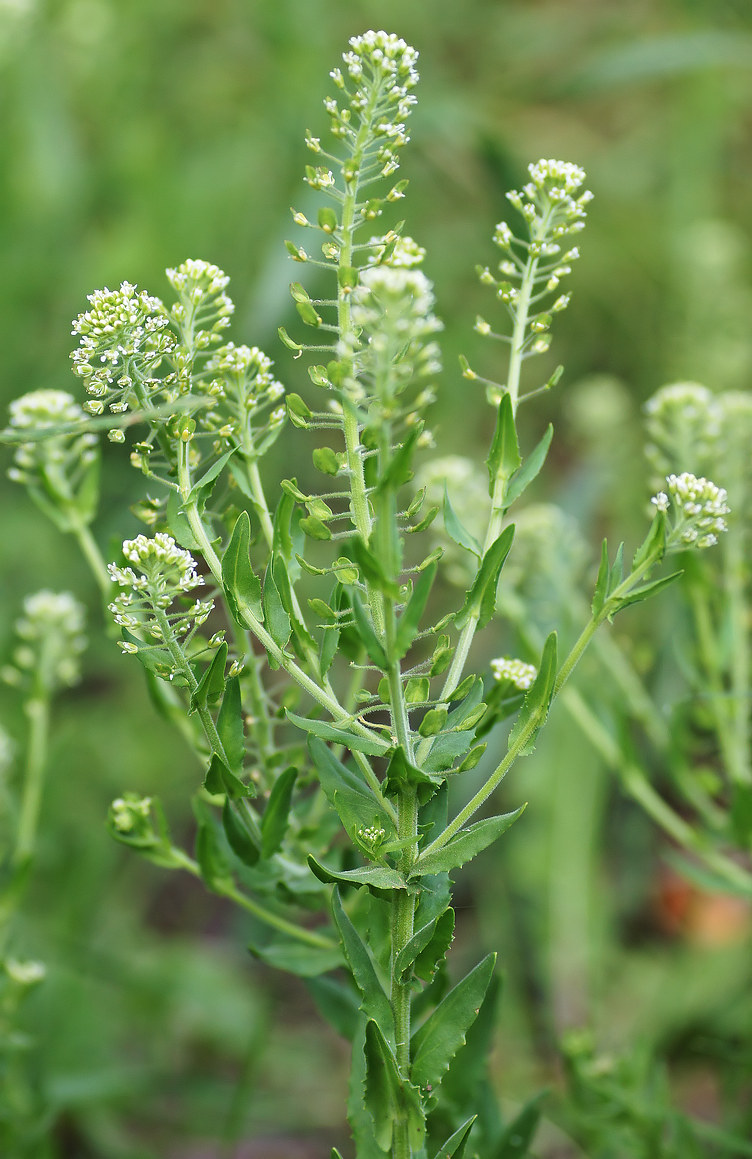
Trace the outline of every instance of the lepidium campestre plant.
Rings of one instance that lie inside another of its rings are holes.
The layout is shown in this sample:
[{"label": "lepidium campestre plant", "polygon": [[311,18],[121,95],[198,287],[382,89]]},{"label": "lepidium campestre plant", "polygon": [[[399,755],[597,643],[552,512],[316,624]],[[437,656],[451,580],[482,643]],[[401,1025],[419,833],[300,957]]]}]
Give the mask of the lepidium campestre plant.
[{"label": "lepidium campestre plant", "polygon": [[[598,628],[624,608],[668,586],[678,573],[655,577],[663,557],[681,546],[704,550],[725,527],[726,501],[707,480],[670,479],[657,495],[649,531],[630,562],[604,548],[590,612],[573,647],[560,659],[555,631],[524,657],[505,654],[505,633],[496,616],[497,592],[516,531],[508,513],[544,465],[553,430],[523,455],[516,430],[519,406],[559,382],[560,369],[542,384],[528,373],[528,363],[548,350],[554,316],[569,305],[568,284],[591,197],[579,166],[545,158],[529,166],[529,182],[508,195],[517,225],[499,222],[492,237],[501,257],[479,271],[497,321],[478,318],[475,329],[498,344],[497,381],[463,365],[462,390],[483,388],[493,416],[483,514],[476,529],[466,528],[447,488],[433,505],[413,479],[434,441],[427,423],[440,364],[440,324],[421,246],[388,218],[408,182],[396,179],[418,80],[416,51],[395,35],[372,31],[353,38],[332,80],[338,96],[326,99],[332,142],[309,133],[306,184],[322,198],[314,221],[293,210],[300,238],[286,244],[303,280],[316,267],[310,290],[299,280],[290,287],[297,314],[313,335],[279,333],[293,355],[309,359],[310,395],[284,392],[265,353],[226,340],[232,309],[226,274],[206,261],[190,260],[166,272],[174,300],[165,302],[129,284],[95,292],[74,325],[74,370],[85,386],[89,419],[34,446],[33,463],[103,424],[117,443],[137,421],[143,428],[129,455],[148,487],[135,509],[147,526],[108,567],[109,609],[120,630],[124,662],[134,656],[164,691],[159,704],[194,750],[204,777],[194,796],[197,841],[191,853],[175,844],[157,797],[122,793],[109,813],[112,835],[164,867],[190,872],[251,915],[251,951],[266,962],[305,976],[334,1025],[353,1043],[348,1113],[357,1159],[466,1159],[527,1153],[538,1117],[532,1106],[505,1124],[488,1096],[483,1036],[472,1034],[481,1009],[492,1010],[495,956],[490,954],[454,983],[446,959],[454,936],[453,879],[462,866],[502,836],[523,812],[480,815],[511,766],[532,750],[550,709]],[[289,422],[310,444],[322,487],[310,493],[291,477],[270,497],[262,469],[264,456]],[[436,583],[443,551],[425,538],[441,510],[446,540],[467,560],[468,583],[458,605],[448,606],[447,588]],[[476,634],[491,629],[500,653],[489,671],[473,672],[471,657]],[[58,511],[67,492],[57,490],[51,500]]]}]

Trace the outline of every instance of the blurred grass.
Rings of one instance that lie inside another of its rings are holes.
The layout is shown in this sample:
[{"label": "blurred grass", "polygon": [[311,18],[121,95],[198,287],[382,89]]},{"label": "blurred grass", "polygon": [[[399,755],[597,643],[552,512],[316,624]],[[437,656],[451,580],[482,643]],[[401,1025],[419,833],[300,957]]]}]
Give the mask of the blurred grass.
[{"label": "blurred grass", "polygon": [[[446,367],[435,422],[439,450],[481,457],[490,414],[456,368],[460,351],[482,372],[497,373],[491,353],[471,331],[474,315],[493,309],[472,268],[491,259],[492,224],[507,214],[504,190],[522,183],[526,161],[554,155],[583,164],[596,195],[573,284],[574,305],[557,323],[550,367],[565,362],[566,378],[524,419],[531,439],[553,411],[559,433],[548,488],[597,539],[612,518],[629,533],[645,492],[639,429],[640,402],[670,378],[700,378],[721,389],[747,388],[751,366],[749,248],[752,171],[752,11],[746,0],[463,0],[425,2],[311,0],[0,0],[0,260],[0,408],[23,391],[50,386],[78,392],[68,366],[69,324],[94,288],[128,279],[161,295],[164,268],[192,255],[214,261],[230,273],[237,310],[231,336],[266,348],[290,388],[309,391],[308,378],[276,340],[276,327],[293,319],[286,286],[295,275],[281,243],[292,231],[288,206],[306,209],[304,128],[324,130],[327,77],[351,35],[373,26],[395,30],[421,51],[422,82],[402,171],[412,180],[405,208],[409,231],[425,246],[443,320]],[[268,976],[242,958],[243,930],[197,889],[176,886],[112,846],[102,824],[108,801],[124,788],[160,792],[179,829],[198,771],[151,716],[138,677],[103,638],[96,593],[71,544],[60,540],[17,487],[1,482],[0,642],[6,640],[24,593],[39,587],[71,588],[88,599],[93,640],[86,683],[59,706],[39,865],[19,939],[25,952],[49,961],[50,977],[29,1012],[54,1106],[67,1108],[60,1153],[146,1157],[186,1136],[211,1136],[232,1103],[234,1078],[266,1039]],[[514,774],[508,800],[531,797],[525,820],[461,887],[467,957],[501,943],[509,977],[496,1063],[503,1095],[523,1099],[549,1063],[556,1033],[586,1020],[612,1045],[628,1042],[639,1005],[641,1035],[666,1051],[686,1033],[728,1036],[728,1009],[717,995],[731,995],[739,1035],[750,1043],[749,962],[734,948],[698,949],[661,929],[651,909],[660,847],[654,832],[619,796],[566,723],[556,720],[535,758]],[[311,1004],[297,991],[294,1027],[273,1033],[268,1071],[251,1073],[246,1130],[292,1121],[285,1081],[294,1070],[296,1123],[338,1126],[339,1106],[319,1060],[337,1049],[310,1026]],[[105,552],[138,526],[126,510],[142,486],[117,448],[107,448],[107,490],[96,532]],[[5,691],[1,716],[20,735],[14,696]],[[273,1020],[284,1019],[285,998],[275,991]],[[649,621],[633,622],[636,652]]]}]

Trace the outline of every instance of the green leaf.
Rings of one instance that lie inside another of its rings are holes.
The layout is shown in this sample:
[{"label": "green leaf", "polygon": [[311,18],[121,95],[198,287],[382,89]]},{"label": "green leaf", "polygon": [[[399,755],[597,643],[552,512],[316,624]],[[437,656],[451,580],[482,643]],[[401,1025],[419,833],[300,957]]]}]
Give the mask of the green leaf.
[{"label": "green leaf", "polygon": [[221,696],[225,686],[225,680],[224,676],[228,649],[227,642],[221,642],[211,662],[204,672],[196,689],[192,694],[190,700],[189,713],[194,712],[197,708],[215,704]]},{"label": "green leaf", "polygon": [[514,536],[514,524],[506,527],[484,555],[479,571],[471,587],[467,592],[464,606],[455,618],[455,625],[461,629],[471,617],[477,617],[479,629],[485,627],[490,621],[495,613],[496,595],[501,570],[511,547]]},{"label": "green leaf", "polygon": [[182,500],[176,491],[171,490],[168,496],[165,512],[167,527],[169,532],[180,546],[190,551],[201,551],[201,546],[196,539],[182,505]]},{"label": "green leaf", "polygon": [[213,463],[192,487],[187,497],[184,501],[184,505],[190,505],[196,503],[201,493],[207,489],[219,476],[230,459],[238,449],[234,447],[223,455]]},{"label": "green leaf", "polygon": [[397,745],[390,759],[383,785],[384,796],[393,797],[404,792],[407,787],[414,785],[417,789],[418,804],[423,805],[431,798],[440,786],[441,782],[430,777],[408,761],[404,749]]},{"label": "green leaf", "polygon": [[522,465],[511,478],[505,495],[504,506],[506,510],[519,498],[529,485],[537,476],[544,465],[553,436],[553,427],[550,423],[545,433],[534,449],[527,457]]},{"label": "green leaf", "polygon": [[390,750],[391,746],[374,733],[370,736],[364,736],[351,732],[345,727],[339,727],[323,721],[306,718],[298,715],[289,710],[285,710],[287,718],[299,728],[314,735],[335,743],[344,745],[351,750],[359,751],[372,756],[385,756]]},{"label": "green leaf", "polygon": [[211,758],[210,764],[204,780],[204,787],[208,793],[215,795],[225,794],[232,799],[256,796],[256,791],[253,786],[244,784],[227,766],[215,752]]},{"label": "green leaf", "polygon": [[513,406],[510,394],[506,391],[502,396],[498,409],[496,425],[487,463],[489,478],[489,495],[493,496],[496,481],[499,476],[509,479],[519,467],[521,462],[517,437]]},{"label": "green leaf", "polygon": [[216,819],[203,803],[194,799],[194,810],[198,824],[195,843],[195,855],[203,881],[211,890],[220,889],[232,880],[232,876],[225,852],[222,846],[220,827]]},{"label": "green leaf", "polygon": [[297,769],[291,765],[279,774],[271,791],[268,802],[261,821],[262,847],[263,856],[267,858],[279,850],[289,825],[289,816],[293,791],[297,775]]},{"label": "green leaf", "polygon": [[265,625],[274,641],[280,648],[284,649],[289,639],[291,632],[291,625],[290,618],[281,600],[280,593],[275,580],[274,557],[273,555],[265,572],[263,587],[263,604]]},{"label": "green leaf", "polygon": [[452,506],[445,481],[443,511],[445,528],[448,535],[455,543],[469,551],[480,560],[482,556],[482,550],[480,545],[473,535],[468,532],[457,516]]},{"label": "green leaf", "polygon": [[242,771],[245,755],[245,745],[239,676],[232,676],[227,681],[216,725],[218,733],[230,770],[238,775]]},{"label": "green leaf", "polygon": [[680,578],[684,573],[681,569],[667,576],[640,586],[621,599],[611,615],[614,615],[628,606],[642,601],[657,593]]},{"label": "green leaf", "polygon": [[422,1149],[425,1138],[425,1118],[418,1089],[410,1082],[401,1076],[394,1054],[376,1022],[370,1020],[366,1025],[365,1048],[366,1071],[365,1088],[366,1104],[373,1118],[376,1142],[385,1151],[391,1149],[394,1129],[399,1124],[406,1124],[408,1129],[409,1145],[413,1153]]},{"label": "green leaf", "polygon": [[657,509],[645,539],[635,553],[632,564],[632,570],[635,571],[649,559],[653,557],[656,563],[662,559],[665,552],[666,532],[666,513]]},{"label": "green leaf", "polygon": [[355,622],[355,630],[364,647],[369,658],[374,665],[382,670],[386,670],[388,663],[384,650],[378,638],[358,592],[354,590],[349,594]]},{"label": "green leaf", "polygon": [[308,745],[311,758],[318,773],[321,785],[327,798],[335,809],[352,841],[357,842],[358,830],[376,825],[384,829],[387,838],[394,836],[394,826],[382,803],[367,784],[355,773],[338,760],[322,740],[314,736],[309,736]]},{"label": "green leaf", "polygon": [[545,722],[549,711],[557,674],[557,633],[552,631],[545,642],[536,679],[527,693],[516,722],[510,732],[508,740],[508,752],[515,745],[520,737],[526,730],[531,729],[530,734],[520,751],[519,755],[526,755],[533,751],[537,734]]},{"label": "green leaf", "polygon": [[603,608],[607,596],[609,575],[610,570],[607,539],[603,539],[601,551],[601,557],[592,600],[591,605],[592,617],[597,618]]},{"label": "green leaf", "polygon": [[529,1150],[541,1116],[541,1109],[540,1104],[547,1092],[543,1091],[531,1098],[505,1129],[502,1137],[489,1159],[520,1159],[529,1154]]},{"label": "green leaf", "polygon": [[454,936],[454,912],[450,907],[418,929],[413,936],[399,952],[394,962],[394,975],[399,983],[404,984],[408,979],[412,969],[416,976],[427,982],[431,980],[439,963],[445,956]]},{"label": "green leaf", "polygon": [[439,1085],[452,1060],[465,1041],[467,1031],[476,1018],[492,976],[496,958],[496,954],[489,954],[460,982],[451,990],[412,1037],[413,1062],[411,1069],[411,1079],[420,1088],[434,1088]]},{"label": "green leaf", "polygon": [[276,969],[282,970],[304,978],[315,977],[342,966],[342,954],[339,946],[333,945],[329,948],[307,944],[296,939],[278,936],[265,945],[249,944],[248,949],[253,956]]},{"label": "green leaf", "polygon": [[306,988],[312,996],[317,1009],[322,1018],[349,1042],[353,1042],[359,1022],[359,999],[350,983],[349,977],[344,981],[330,977],[317,977],[306,982]]},{"label": "green leaf", "polygon": [[363,576],[366,580],[389,598],[395,600],[399,599],[399,586],[395,581],[386,575],[380,561],[359,536],[353,536],[349,543],[351,553]]},{"label": "green leaf", "polygon": [[465,1152],[465,1146],[467,1142],[472,1128],[478,1116],[474,1115],[455,1131],[451,1136],[438,1151],[433,1159],[463,1159]]},{"label": "green leaf", "polygon": [[320,863],[313,855],[309,854],[307,860],[312,871],[317,878],[326,884],[345,884],[359,886],[365,885],[376,892],[400,889],[406,889],[406,882],[400,873],[387,867],[371,866],[362,867],[354,870],[344,871],[333,870]]},{"label": "green leaf", "polygon": [[410,872],[410,879],[424,875],[451,871],[466,863],[501,836],[515,822],[525,809],[525,805],[507,814],[484,819],[459,832],[441,848],[432,853],[428,851],[418,857]]},{"label": "green leaf", "polygon": [[258,863],[260,856],[260,852],[249,831],[228,795],[225,800],[222,813],[222,819],[226,837],[231,848],[242,863],[250,867]]},{"label": "green leaf", "polygon": [[387,465],[385,470],[381,473],[376,489],[376,494],[381,494],[388,490],[395,491],[413,478],[411,463],[416,443],[424,427],[424,423],[420,422],[411,428],[404,443],[398,446]]},{"label": "green leaf", "polygon": [[437,565],[434,561],[421,574],[414,587],[410,597],[397,623],[395,647],[395,658],[400,659],[405,656],[412,644],[418,632],[420,624],[436,574]]},{"label": "green leaf", "polygon": [[262,622],[264,617],[261,584],[253,572],[250,562],[250,521],[247,511],[242,511],[234,526],[232,534],[222,560],[222,577],[228,605],[235,620],[243,626],[250,627]]},{"label": "green leaf", "polygon": [[470,748],[475,738],[473,730],[454,732],[446,732],[436,737],[433,741],[430,752],[422,764],[427,773],[436,773],[444,771],[452,767],[457,758],[464,755]]},{"label": "green leaf", "polygon": [[371,953],[342,906],[339,888],[335,886],[332,895],[332,909],[335,922],[340,933],[345,955],[356,985],[362,996],[361,1010],[367,1017],[372,1019],[389,1035],[390,1041],[394,1043],[394,1022],[391,1004],[378,976]]}]

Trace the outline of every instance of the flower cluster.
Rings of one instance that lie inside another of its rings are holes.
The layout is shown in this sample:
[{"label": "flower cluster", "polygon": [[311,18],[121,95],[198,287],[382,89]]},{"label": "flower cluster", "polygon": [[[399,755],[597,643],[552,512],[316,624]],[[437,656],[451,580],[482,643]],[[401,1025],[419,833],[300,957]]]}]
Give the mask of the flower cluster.
[{"label": "flower cluster", "polygon": [[86,646],[84,608],[69,592],[55,593],[48,590],[42,590],[27,597],[24,601],[22,614],[16,622],[15,629],[20,642],[12,654],[13,663],[3,670],[3,677],[9,683],[28,688],[42,690],[49,695],[61,688],[75,685],[80,679],[79,658]]},{"label": "flower cluster", "polygon": [[197,353],[208,350],[219,343],[234,311],[234,304],[225,291],[230,278],[216,265],[199,259],[187,259],[179,267],[166,269],[166,275],[179,300],[170,310],[170,315],[177,328],[182,340],[174,356],[179,378],[184,386],[189,377]]},{"label": "flower cluster", "polygon": [[[527,166],[532,180],[523,186],[522,191],[511,190],[507,195],[508,200],[521,214],[529,226],[531,240],[527,248],[531,256],[551,256],[561,251],[556,240],[584,229],[585,207],[593,198],[593,193],[587,190],[575,197],[586,176],[584,170],[576,164],[549,159],[536,162]],[[495,240],[505,250],[511,243],[511,231],[504,230],[505,223],[499,223]]]},{"label": "flower cluster", "polygon": [[[190,606],[171,613],[166,612],[175,599],[203,584],[203,577],[197,574],[196,562],[189,552],[179,547],[168,534],[158,533],[152,538],[142,535],[123,543],[123,556],[136,567],[108,564],[111,579],[125,589],[108,607],[118,624],[132,633],[144,628],[153,639],[165,642],[168,637],[177,638],[191,633],[207,619],[213,608],[213,600],[196,601]],[[138,652],[138,644],[126,640],[120,645],[124,652]]]},{"label": "flower cluster", "polygon": [[198,414],[198,420],[204,428],[217,434],[220,438],[240,447],[247,454],[261,454],[279,433],[286,416],[285,408],[279,404],[285,393],[284,388],[271,372],[272,362],[258,347],[238,346],[229,342],[215,351],[207,363],[206,371],[211,377],[207,383],[198,383],[194,389],[209,396],[209,406]]},{"label": "flower cluster", "polygon": [[694,548],[704,549],[717,543],[717,534],[727,531],[725,516],[729,513],[726,490],[703,477],[699,478],[687,471],[679,475],[671,474],[666,478],[667,492],[658,492],[651,501],[658,511],[670,514],[673,518],[669,525],[666,542],[666,551]]},{"label": "flower cluster", "polygon": [[[431,283],[419,269],[380,265],[367,267],[361,272],[360,282],[352,297],[352,322],[360,331],[360,342],[363,348],[358,356],[363,375],[376,382],[388,380],[397,395],[415,377],[437,374],[440,369],[438,345],[430,338],[443,327],[433,313],[434,296]],[[381,373],[388,366],[389,374]]]},{"label": "flower cluster", "polygon": [[175,340],[169,329],[169,319],[161,300],[135,288],[130,282],[123,282],[118,290],[101,289],[88,296],[90,309],[80,314],[73,324],[72,334],[79,337],[79,346],[71,355],[74,373],[83,379],[87,391],[92,397],[84,406],[93,415],[102,414],[106,405],[112,413],[123,413],[133,404],[138,386],[153,389],[154,383],[151,378],[167,355],[174,349]]},{"label": "flower cluster", "polygon": [[[72,497],[84,471],[96,458],[97,438],[92,432],[85,432],[54,435],[18,444],[14,456],[14,464],[7,474],[13,481],[32,486],[43,484],[59,493],[66,500]],[[10,405],[10,427],[35,432],[53,428],[80,424],[85,418],[83,410],[71,395],[63,391],[51,389],[41,389],[17,398]]]},{"label": "flower cluster", "polygon": [[692,382],[677,382],[660,388],[645,404],[646,426],[648,438],[645,451],[649,463],[654,472],[654,486],[660,486],[667,475],[684,463],[691,462],[704,472],[712,471],[717,464],[722,420],[722,410],[718,400],[705,386]]},{"label": "flower cluster", "polygon": [[[416,99],[410,91],[419,82],[416,67],[418,53],[401,38],[383,31],[370,31],[349,40],[349,50],[343,56],[347,81],[341,68],[335,68],[330,74],[336,86],[347,97],[347,107],[341,107],[336,99],[328,98],[324,102],[334,136],[354,146],[365,126],[368,140],[362,155],[361,168],[345,163],[343,170],[346,182],[358,181],[362,176],[388,176],[398,169],[397,150],[407,143],[406,120]],[[325,166],[309,169],[306,180],[315,189],[326,189],[334,184],[334,175]],[[307,135],[307,146],[315,153],[322,153],[320,139]]]},{"label": "flower cluster", "polygon": [[494,678],[499,683],[506,682],[510,683],[519,691],[527,691],[532,685],[537,675],[537,669],[531,664],[515,659],[505,657],[492,660],[491,667]]},{"label": "flower cluster", "polygon": [[[488,267],[478,269],[481,282],[494,287],[497,298],[503,303],[516,324],[520,308],[524,311],[524,330],[520,352],[524,357],[546,351],[550,344],[549,330],[553,314],[563,311],[569,305],[570,295],[557,293],[562,280],[572,272],[572,262],[580,257],[576,245],[562,254],[562,239],[584,228],[585,207],[594,195],[588,191],[575,195],[585,179],[585,172],[576,164],[553,160],[541,160],[528,166],[531,179],[520,191],[511,191],[507,197],[527,223],[528,239],[517,238],[505,220],[497,224],[492,241],[505,253],[497,268],[502,278],[497,278]],[[558,294],[550,305],[528,316],[529,306],[534,303],[538,306],[548,295]],[[479,333],[494,336],[490,323],[479,317],[475,326]]]},{"label": "flower cluster", "polygon": [[372,237],[368,243],[372,248],[371,262],[375,265],[386,265],[393,268],[399,268],[412,269],[422,264],[426,255],[426,250],[411,237],[397,235],[388,243],[384,238]]}]

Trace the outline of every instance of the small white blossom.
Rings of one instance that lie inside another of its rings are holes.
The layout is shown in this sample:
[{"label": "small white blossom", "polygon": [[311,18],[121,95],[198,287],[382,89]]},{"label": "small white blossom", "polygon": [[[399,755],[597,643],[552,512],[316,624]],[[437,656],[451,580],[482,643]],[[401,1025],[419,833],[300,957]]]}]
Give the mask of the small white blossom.
[{"label": "small white blossom", "polygon": [[717,535],[727,530],[726,516],[730,510],[726,501],[728,492],[705,478],[684,471],[681,475],[672,474],[666,477],[667,492],[658,492],[651,501],[658,511],[667,513],[669,517],[669,527],[666,543],[667,551],[679,550],[685,547],[706,548],[717,543]]},{"label": "small white blossom", "polygon": [[503,657],[491,660],[491,668],[496,682],[510,682],[520,691],[527,691],[532,685],[537,675],[537,669],[532,665],[521,660]]}]

